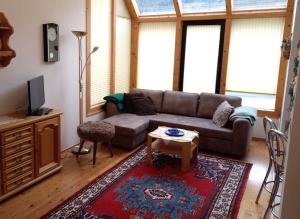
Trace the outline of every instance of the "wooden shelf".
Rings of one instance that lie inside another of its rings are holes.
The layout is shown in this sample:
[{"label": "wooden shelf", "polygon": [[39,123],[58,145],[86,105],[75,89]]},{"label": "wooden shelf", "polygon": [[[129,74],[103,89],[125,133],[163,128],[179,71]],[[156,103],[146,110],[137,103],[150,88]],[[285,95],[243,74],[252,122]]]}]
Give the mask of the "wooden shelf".
[{"label": "wooden shelf", "polygon": [[14,52],[12,51],[0,51],[0,57],[11,57],[15,56]]},{"label": "wooden shelf", "polygon": [[0,55],[0,67],[5,67],[9,65],[11,61],[16,55],[15,51],[9,47],[9,39],[13,33],[14,31],[13,27],[10,25],[7,19],[4,14],[5,13],[0,12],[0,48],[1,46]]}]

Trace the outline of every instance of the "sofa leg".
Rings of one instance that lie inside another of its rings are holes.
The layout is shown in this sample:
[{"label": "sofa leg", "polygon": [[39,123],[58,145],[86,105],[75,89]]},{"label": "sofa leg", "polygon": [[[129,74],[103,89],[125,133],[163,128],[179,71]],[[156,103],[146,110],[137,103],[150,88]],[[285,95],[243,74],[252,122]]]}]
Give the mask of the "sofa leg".
[{"label": "sofa leg", "polygon": [[97,148],[97,142],[94,142],[93,156],[93,165],[95,165],[96,158]]},{"label": "sofa leg", "polygon": [[108,147],[110,152],[111,157],[115,156],[113,154],[113,153],[111,145],[111,144],[110,140],[108,143]]}]

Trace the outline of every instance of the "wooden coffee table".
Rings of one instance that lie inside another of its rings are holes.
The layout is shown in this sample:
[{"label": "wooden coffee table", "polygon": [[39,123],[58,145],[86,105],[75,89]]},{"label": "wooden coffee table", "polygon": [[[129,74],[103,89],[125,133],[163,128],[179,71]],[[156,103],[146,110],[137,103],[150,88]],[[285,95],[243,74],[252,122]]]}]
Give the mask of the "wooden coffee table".
[{"label": "wooden coffee table", "polygon": [[198,152],[199,136],[198,132],[181,129],[184,133],[184,136],[180,137],[172,137],[165,134],[165,131],[170,128],[168,127],[159,126],[155,131],[148,133],[147,142],[147,154],[150,164],[152,164],[152,152],[157,151],[164,152],[170,154],[175,154],[181,156],[182,160],[181,161],[181,171],[187,171],[190,167],[190,162],[192,158],[196,160]]}]

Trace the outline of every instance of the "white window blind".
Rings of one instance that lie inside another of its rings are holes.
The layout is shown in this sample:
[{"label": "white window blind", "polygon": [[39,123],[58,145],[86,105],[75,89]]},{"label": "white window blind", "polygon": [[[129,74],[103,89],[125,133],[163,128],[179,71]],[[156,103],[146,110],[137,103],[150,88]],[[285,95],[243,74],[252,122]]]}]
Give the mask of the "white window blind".
[{"label": "white window blind", "polygon": [[111,81],[110,72],[110,56],[111,34],[111,21],[110,17],[111,5],[110,1],[100,0],[91,0],[91,49],[95,46],[99,46],[99,50],[91,56],[91,69],[90,73],[91,81],[90,88],[91,86],[91,92],[90,96],[91,100],[91,105],[93,106],[97,105],[103,101],[103,97],[110,93],[110,85]]},{"label": "white window blind", "polygon": [[130,59],[131,31],[131,20],[128,18],[117,17],[116,22],[116,46],[115,69],[115,92],[118,93],[125,93],[129,91],[130,81]]},{"label": "white window blind", "polygon": [[159,23],[141,23],[139,31],[138,56],[138,63],[137,86],[139,88],[151,89],[168,90],[172,90],[173,84],[173,75],[174,59],[175,45],[176,23],[166,22]]},{"label": "white window blind", "polygon": [[208,92],[215,93],[217,76],[218,60],[220,41],[220,37],[221,25],[191,25],[187,27],[186,42],[185,57],[184,70],[183,87],[183,91],[188,92],[196,92],[194,93]]},{"label": "white window blind", "polygon": [[[233,20],[232,25],[229,53],[228,68],[226,86],[226,90],[236,92],[272,95],[276,94],[279,70],[281,52],[280,48],[283,36],[284,18],[265,18],[261,19],[247,19]],[[255,106],[258,108],[265,108],[262,104],[261,106]],[[275,105],[275,98],[274,100],[272,105]],[[243,98],[243,103],[246,104]]]}]

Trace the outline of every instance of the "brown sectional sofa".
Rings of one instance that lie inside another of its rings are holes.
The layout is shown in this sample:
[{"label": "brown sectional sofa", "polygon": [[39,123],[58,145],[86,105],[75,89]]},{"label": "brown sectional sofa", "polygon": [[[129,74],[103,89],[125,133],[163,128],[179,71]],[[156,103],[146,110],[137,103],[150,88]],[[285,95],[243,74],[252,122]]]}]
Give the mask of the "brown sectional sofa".
[{"label": "brown sectional sofa", "polygon": [[130,92],[141,92],[150,97],[154,103],[157,114],[155,115],[142,116],[133,114],[118,112],[114,104],[110,103],[107,104],[107,118],[103,120],[115,125],[116,130],[116,134],[112,141],[114,145],[125,148],[130,149],[134,148],[146,141],[147,133],[155,129],[159,126],[165,126],[174,127],[198,131],[200,139],[199,147],[204,149],[238,156],[242,156],[246,154],[248,145],[252,137],[252,127],[249,121],[245,119],[238,119],[222,128],[217,127],[212,121],[213,114],[219,105],[226,99],[232,106],[237,107],[241,105],[241,98],[237,97],[207,93],[195,94],[176,91],[166,91],[139,89],[134,89]]}]

